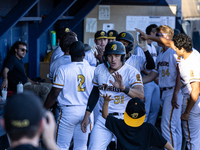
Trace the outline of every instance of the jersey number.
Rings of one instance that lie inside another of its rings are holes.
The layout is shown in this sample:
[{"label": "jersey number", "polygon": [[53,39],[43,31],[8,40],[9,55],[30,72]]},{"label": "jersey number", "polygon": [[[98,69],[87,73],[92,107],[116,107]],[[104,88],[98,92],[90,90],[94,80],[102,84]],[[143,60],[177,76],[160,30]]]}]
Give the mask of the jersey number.
[{"label": "jersey number", "polygon": [[120,104],[118,103],[123,104],[123,102],[124,96],[119,97],[121,96],[115,96],[114,104]]},{"label": "jersey number", "polygon": [[162,71],[162,77],[166,76],[165,75],[169,76],[170,75],[169,70],[168,68],[165,72],[164,68]]},{"label": "jersey number", "polygon": [[83,85],[85,81],[85,77],[82,75],[78,75],[78,82],[80,79],[80,82],[78,86],[78,92],[84,92],[85,90],[85,86],[83,89],[82,85]]}]

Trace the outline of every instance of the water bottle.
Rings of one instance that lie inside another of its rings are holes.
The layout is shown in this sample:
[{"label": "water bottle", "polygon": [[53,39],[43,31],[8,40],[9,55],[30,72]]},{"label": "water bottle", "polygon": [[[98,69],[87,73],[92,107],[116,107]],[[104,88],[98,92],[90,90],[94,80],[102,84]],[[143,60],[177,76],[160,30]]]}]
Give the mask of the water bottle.
[{"label": "water bottle", "polygon": [[3,100],[6,100],[7,98],[7,89],[5,88],[3,88],[2,92],[2,96]]},{"label": "water bottle", "polygon": [[23,85],[20,81],[18,85],[17,83],[17,93],[20,94],[18,93],[23,93]]}]

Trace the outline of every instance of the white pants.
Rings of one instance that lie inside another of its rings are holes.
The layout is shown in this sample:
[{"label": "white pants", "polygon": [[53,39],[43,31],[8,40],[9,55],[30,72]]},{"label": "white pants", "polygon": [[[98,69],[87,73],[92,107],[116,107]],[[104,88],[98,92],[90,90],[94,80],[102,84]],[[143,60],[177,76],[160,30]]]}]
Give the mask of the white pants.
[{"label": "white pants", "polygon": [[73,137],[74,145],[73,149],[76,150],[87,150],[87,145],[89,129],[89,124],[87,127],[87,133],[83,133],[81,130],[81,123],[84,117],[86,106],[73,106],[65,107],[67,106],[64,106],[60,107],[60,115],[57,122],[56,136],[56,140],[59,150],[68,150],[72,139]]},{"label": "white pants", "polygon": [[145,103],[145,107],[146,113],[145,122],[151,123],[151,124],[155,125],[158,114],[159,113],[161,100],[160,99],[160,89],[158,85],[153,81],[151,82],[150,82],[146,84],[144,84],[144,89]]},{"label": "white pants", "polygon": [[[196,102],[191,111],[189,115],[189,120],[187,121],[182,121],[183,130],[183,134],[186,140],[186,142],[188,150],[199,150],[200,148],[200,98],[198,98],[197,102]],[[182,109],[182,113],[184,113],[188,103],[190,96],[191,95],[184,95],[183,100]]]},{"label": "white pants", "polygon": [[[105,127],[105,122],[106,120],[101,116],[103,115],[99,115],[97,120],[91,133],[90,138],[89,146],[88,150],[106,150],[107,147],[112,140],[112,139],[114,135],[110,130]],[[123,115],[119,116],[115,116],[116,118],[120,118],[123,119]]]},{"label": "white pants", "polygon": [[171,101],[172,99],[174,88],[170,89],[168,89],[162,92],[162,100],[164,101],[163,106],[161,124],[161,129],[163,137],[173,146],[175,150],[181,150],[182,142],[182,134],[181,121],[180,116],[181,118],[181,113],[182,97],[183,97],[180,91],[179,90],[177,102],[179,106],[179,108],[177,109],[172,107]]}]

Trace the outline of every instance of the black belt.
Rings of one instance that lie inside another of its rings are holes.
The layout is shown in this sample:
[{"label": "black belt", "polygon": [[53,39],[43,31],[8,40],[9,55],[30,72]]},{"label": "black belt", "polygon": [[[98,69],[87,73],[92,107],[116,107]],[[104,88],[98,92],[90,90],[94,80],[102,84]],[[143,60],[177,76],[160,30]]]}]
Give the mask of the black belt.
[{"label": "black belt", "polygon": [[[113,113],[109,113],[109,115],[123,115],[125,113],[119,113],[115,112]],[[102,110],[98,110],[101,112],[102,114]]]},{"label": "black belt", "polygon": [[175,88],[173,87],[165,87],[160,89],[164,90],[163,91]]}]

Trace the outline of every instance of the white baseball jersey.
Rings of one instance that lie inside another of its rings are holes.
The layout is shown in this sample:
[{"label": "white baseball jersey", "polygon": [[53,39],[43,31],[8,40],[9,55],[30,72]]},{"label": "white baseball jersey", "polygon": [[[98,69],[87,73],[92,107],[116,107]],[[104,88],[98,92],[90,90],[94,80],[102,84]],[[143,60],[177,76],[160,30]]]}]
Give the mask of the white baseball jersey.
[{"label": "white baseball jersey", "polygon": [[180,62],[181,59],[179,58],[178,57],[176,53],[173,49],[169,48],[164,52],[164,51],[159,54],[157,58],[156,67],[156,69],[152,70],[159,74],[159,84],[160,88],[169,87],[174,87],[176,82],[177,73],[176,66],[177,68],[177,63]]},{"label": "white baseball jersey", "polygon": [[[128,102],[131,98],[123,92],[120,91],[120,89],[115,88],[110,82],[109,80],[115,81],[112,75],[115,73],[111,74],[110,73],[108,69],[105,65],[106,64],[101,64],[99,65],[98,65],[96,69],[95,68],[93,83],[94,86],[98,86],[99,90],[101,95],[105,94],[112,95],[110,96],[116,100],[114,100],[109,102],[108,111],[108,113],[118,112],[119,113],[124,113],[126,106]],[[133,87],[136,85],[143,85],[142,82],[141,76],[138,70],[131,66],[125,63],[117,72],[122,75],[123,81],[125,86],[128,87]],[[101,96],[99,99],[99,104],[101,109],[103,106],[104,100]]]},{"label": "white baseball jersey", "polygon": [[[156,64],[157,56],[157,52],[155,47],[153,47],[155,46],[151,44],[150,46],[148,43],[147,48],[148,46],[148,50],[154,61]],[[134,55],[141,56],[146,60],[146,57],[143,50],[142,49],[142,48],[137,45],[135,49],[134,50]],[[151,70],[144,68],[147,72],[150,72]],[[146,65],[146,62],[145,63]]]},{"label": "white baseball jersey", "polygon": [[143,70],[144,70],[145,66],[145,59],[141,56],[139,56],[131,54],[131,56],[127,59],[125,63],[135,68],[140,72]]},{"label": "white baseball jersey", "polygon": [[96,66],[97,64],[97,60],[91,50],[90,50],[86,52],[85,51],[85,55],[84,59],[88,61],[88,63],[92,66]]},{"label": "white baseball jersey", "polygon": [[53,52],[51,56],[50,63],[50,64],[55,60],[60,57],[64,55],[64,52],[62,51],[60,46],[58,46]]},{"label": "white baseball jersey", "polygon": [[200,68],[198,64],[200,64],[200,55],[198,51],[197,50],[193,50],[193,51],[190,56],[186,59],[182,59],[179,65],[180,74],[182,83],[183,83],[185,87],[181,89],[184,94],[190,94],[192,89],[190,83],[193,82],[200,82]]},{"label": "white baseball jersey", "polygon": [[51,63],[49,69],[49,79],[52,80],[53,80],[53,77],[54,73],[56,70],[56,69],[60,68],[58,67],[62,65],[69,64],[71,61],[71,56],[69,55],[64,55],[60,57]]},{"label": "white baseball jersey", "polygon": [[58,68],[54,75],[53,87],[59,88],[63,88],[62,89],[57,98],[58,103],[59,106],[72,105],[87,105],[88,98],[90,94],[93,87],[92,82],[92,80],[94,75],[94,71],[95,67],[90,66],[88,63],[83,61],[84,62],[72,62],[66,65],[63,65]]}]

